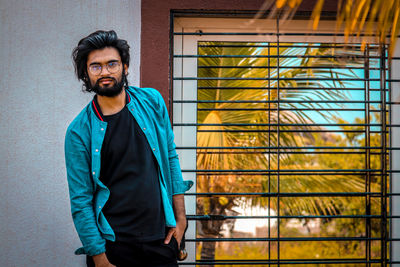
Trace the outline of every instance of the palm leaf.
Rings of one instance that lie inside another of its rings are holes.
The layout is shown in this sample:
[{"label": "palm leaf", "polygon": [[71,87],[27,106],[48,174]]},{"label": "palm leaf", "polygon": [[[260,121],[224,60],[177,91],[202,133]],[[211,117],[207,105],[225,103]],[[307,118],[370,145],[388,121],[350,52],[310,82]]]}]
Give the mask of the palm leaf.
[{"label": "palm leaf", "polygon": [[[400,0],[341,0],[338,2],[336,26],[336,31],[343,31],[345,36],[345,42],[348,42],[350,36],[355,35],[358,37],[365,34],[362,38],[362,50],[364,50],[366,43],[374,42],[384,45],[389,44],[388,54],[390,59],[392,57],[396,46],[397,39],[400,29],[400,23],[399,19],[400,13]],[[295,2],[275,0],[275,4],[272,9],[269,18],[281,12],[282,21],[293,16],[299,6],[304,1],[300,0]],[[310,24],[313,30],[317,30],[323,8],[324,0],[318,0],[315,5],[311,17]],[[369,36],[374,36],[373,41]],[[263,10],[259,12],[264,12],[267,10]],[[389,35],[389,41],[386,40]]]},{"label": "palm leaf", "polygon": [[[259,101],[274,101],[278,99],[277,90],[203,89],[198,94],[198,100],[225,100],[230,101],[211,105],[207,103],[199,103],[199,108],[215,108],[215,110],[198,112],[198,122],[205,124],[211,124],[215,126],[200,126],[197,138],[198,153],[197,162],[197,168],[201,170],[243,170],[276,169],[278,160],[275,154],[252,153],[248,154],[243,152],[257,152],[257,149],[242,150],[238,149],[223,149],[223,147],[239,147],[278,146],[277,134],[273,132],[277,127],[269,127],[272,132],[250,133],[242,130],[266,130],[266,126],[233,126],[229,124],[275,124],[279,122],[285,124],[309,123],[313,120],[302,111],[281,111],[278,118],[276,103],[253,103]],[[271,80],[199,80],[199,86],[218,87],[269,87],[273,88],[278,86],[278,73],[276,69],[270,70],[251,67],[264,66],[276,66],[278,58],[274,57],[268,58],[254,58],[205,57],[199,59],[199,66],[247,66],[251,68],[207,68],[199,69],[199,77],[210,77],[223,78],[227,77],[252,78],[271,78]],[[301,101],[314,99],[333,100],[347,99],[339,90],[311,90],[329,86],[344,87],[346,83],[328,84],[312,80],[285,80],[281,78],[302,78],[313,77],[330,78],[353,75],[340,70],[289,68],[282,68],[279,73],[280,100],[296,100],[296,103],[279,103],[280,108],[294,108],[298,107],[317,108],[322,105]],[[277,192],[276,183],[268,182],[269,176],[255,175],[237,175],[229,174],[223,175],[202,175],[198,177],[197,192],[264,192],[268,183],[271,190]],[[360,188],[362,183],[356,179],[350,182],[345,180],[341,177],[290,177],[282,176],[280,190],[286,191],[303,192],[307,189],[314,188],[324,188],[330,192],[340,189],[345,192]],[[288,212],[300,214],[298,212],[316,213],[321,211],[333,213],[338,202],[332,198],[323,199],[307,199],[286,201],[282,202]],[[199,54],[216,55],[267,55],[279,52],[275,48],[267,48],[247,47],[243,44],[243,48],[212,47],[199,49]],[[321,57],[307,57],[300,60],[296,59],[283,57],[278,64],[282,66],[309,66],[340,65],[338,61]],[[314,47],[300,48],[293,48],[289,46],[280,48],[280,55],[325,55],[334,53],[331,48],[318,48]],[[279,137],[280,146],[300,146],[304,145],[303,135],[289,133],[281,133]],[[301,168],[301,166],[290,166],[290,158],[288,154],[282,153],[279,159],[283,167]],[[288,87],[292,88],[301,87],[307,87],[311,89],[306,94],[301,90],[284,90]],[[253,204],[265,204],[262,199],[254,199]],[[217,149],[201,149],[201,147],[222,147]],[[215,44],[224,44],[217,42],[207,42],[211,46]],[[332,116],[332,114],[324,112],[322,116]],[[262,108],[268,111],[250,111]],[[250,101],[245,103],[233,102],[243,100]],[[293,129],[290,125],[280,129]],[[200,204],[203,208],[208,205]],[[346,200],[341,200],[343,205]]]}]

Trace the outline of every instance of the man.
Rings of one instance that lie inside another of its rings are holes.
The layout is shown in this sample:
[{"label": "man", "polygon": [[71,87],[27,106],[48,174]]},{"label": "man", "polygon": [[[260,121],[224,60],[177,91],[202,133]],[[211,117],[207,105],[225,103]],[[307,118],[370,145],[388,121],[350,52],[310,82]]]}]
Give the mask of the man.
[{"label": "man", "polygon": [[65,142],[65,154],[72,215],[79,237],[84,245],[74,253],[87,255],[87,266],[177,266],[177,253],[186,225],[183,193],[189,189],[193,183],[189,181],[183,181],[173,138],[173,134],[163,97],[155,89],[147,88],[128,87],[127,79],[130,55],[129,46],[125,40],[119,39],[114,31],[97,31],[79,41],[72,54],[77,78],[83,82],[83,87],[86,91],[95,93],[93,100],[86,106],[68,127]]}]

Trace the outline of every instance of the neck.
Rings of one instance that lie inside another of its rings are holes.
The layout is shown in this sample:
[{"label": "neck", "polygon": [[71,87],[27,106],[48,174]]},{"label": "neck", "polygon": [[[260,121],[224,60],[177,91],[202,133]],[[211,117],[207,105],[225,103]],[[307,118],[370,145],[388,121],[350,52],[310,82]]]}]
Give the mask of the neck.
[{"label": "neck", "polygon": [[115,114],[122,110],[126,104],[126,94],[125,90],[122,90],[120,94],[114,97],[109,97],[97,95],[97,101],[104,116]]}]

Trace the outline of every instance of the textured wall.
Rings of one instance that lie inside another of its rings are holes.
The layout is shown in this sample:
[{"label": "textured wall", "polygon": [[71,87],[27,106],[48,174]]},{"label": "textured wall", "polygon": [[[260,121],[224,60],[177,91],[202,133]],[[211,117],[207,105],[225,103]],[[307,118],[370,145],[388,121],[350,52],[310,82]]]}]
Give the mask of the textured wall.
[{"label": "textured wall", "polygon": [[0,265],[5,267],[14,266],[84,266],[84,256],[76,256],[72,253],[80,244],[71,219],[63,151],[64,135],[68,124],[87,103],[91,95],[80,92],[81,86],[74,77],[71,52],[79,39],[98,29],[115,29],[120,37],[127,39],[131,46],[132,58],[129,79],[132,85],[139,85],[140,29],[140,0],[90,0],[82,1],[44,0],[38,1],[20,0],[12,1],[0,0],[0,107],[0,261]]}]

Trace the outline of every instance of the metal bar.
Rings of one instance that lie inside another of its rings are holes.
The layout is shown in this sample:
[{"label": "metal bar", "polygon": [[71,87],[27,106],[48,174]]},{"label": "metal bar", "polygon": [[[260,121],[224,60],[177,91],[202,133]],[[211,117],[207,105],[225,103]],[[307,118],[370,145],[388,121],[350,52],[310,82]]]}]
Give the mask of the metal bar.
[{"label": "metal bar", "polygon": [[[369,93],[370,84],[369,77],[370,70],[369,65],[369,58],[368,60],[369,52],[369,45],[367,45],[365,51],[366,58],[364,64],[364,76],[366,79],[364,83],[365,89],[364,98],[365,102],[370,100]],[[371,192],[371,172],[367,172],[365,178],[365,192]],[[370,161],[371,154],[371,150],[367,149],[365,152],[365,168],[370,170],[371,166]],[[369,195],[366,195],[365,200],[365,206],[366,214],[369,215],[371,214],[371,199]],[[370,238],[372,235],[372,231],[371,222],[370,218],[366,218],[366,237]],[[366,103],[364,107],[365,111],[364,112],[365,118],[364,116],[365,123],[370,124],[370,111],[369,107],[370,105]],[[370,146],[370,127],[365,127],[365,146],[368,147]],[[369,239],[366,244],[366,259],[371,261],[371,245],[372,245]],[[369,263],[368,266],[372,266]]]},{"label": "metal bar", "polygon": [[[268,195],[268,205],[267,209],[268,213],[268,238],[271,238],[271,220],[270,216],[271,204],[271,199]],[[268,101],[271,101],[271,82],[272,81],[268,80]],[[269,171],[268,176],[268,193],[271,193],[271,174]],[[270,148],[271,144],[271,126],[269,126],[268,129],[268,145]],[[271,241],[268,241],[268,260],[271,260]],[[271,105],[269,102],[268,106],[269,110],[268,111],[268,123],[271,123],[271,112],[270,107],[271,109]],[[271,77],[271,73],[270,62],[271,58],[268,58],[267,63],[268,61],[268,77]],[[271,170],[271,157],[268,157],[268,170]],[[268,54],[270,54],[270,46],[268,46]],[[267,152],[268,154],[272,151],[268,150]]]},{"label": "metal bar", "polygon": [[[365,57],[361,55],[320,55],[316,56],[312,55],[282,55],[278,56],[270,55],[192,55],[186,54],[188,55],[174,55],[174,59],[181,58],[278,58],[276,59],[285,58],[293,58],[297,59],[302,58],[321,58],[332,59],[332,58],[336,59],[340,58],[341,59],[364,59]],[[378,56],[371,56],[370,59],[380,59],[380,57]]]},{"label": "metal bar", "polygon": [[[360,48],[360,51],[362,47],[361,45],[353,44],[333,45],[325,45],[327,44],[321,45],[315,45],[312,43],[308,43],[307,46],[301,45],[280,45],[281,48],[337,48],[335,49],[344,48]],[[214,45],[216,44],[210,45],[209,44],[205,45],[199,44],[198,47],[208,48],[209,47],[220,47],[241,48],[250,47],[255,48],[259,48],[266,47],[264,48],[277,47],[274,45],[249,45],[248,43],[241,45],[231,45],[233,44],[225,45]],[[379,46],[377,44],[375,50],[377,51],[379,50]],[[371,46],[371,44],[368,45]],[[253,42],[248,42],[251,43]]]},{"label": "metal bar", "polygon": [[[324,146],[312,146],[296,147],[298,146],[290,147],[291,146],[280,147],[279,144],[276,146],[267,147],[262,146],[252,147],[229,147],[223,146],[209,147],[187,146],[177,146],[176,149],[272,149],[276,150],[283,149],[283,150],[290,149],[343,149],[347,150],[356,149],[381,149],[381,147],[361,147],[356,146],[352,147],[346,147]],[[395,147],[397,148],[387,148],[387,150],[400,150],[400,147]]]},{"label": "metal bar", "polygon": [[[212,35],[210,36],[220,35],[224,36],[228,35],[249,36],[271,36],[276,35],[277,37],[282,36],[322,36],[320,37],[327,36],[336,36],[334,37],[341,36],[345,36],[344,34],[338,33],[279,33],[263,32],[265,33],[257,32],[205,32],[202,31],[198,32],[174,32],[174,35],[189,35],[187,36],[194,35],[200,36],[205,35]],[[376,35],[372,34],[351,34],[347,36],[352,36],[356,37],[363,36],[376,37]],[[389,35],[387,35],[387,37],[392,37]],[[289,42],[284,42],[287,43],[291,43]]]},{"label": "metal bar", "polygon": [[[278,126],[276,130],[277,130],[277,144],[278,148],[280,147],[280,106],[281,101],[280,96],[280,63],[279,65],[280,59],[280,27],[279,29],[280,24],[279,15],[276,17],[277,33],[277,86],[277,99],[278,103],[277,108],[277,124]],[[277,171],[278,169],[277,178],[277,215],[279,218],[280,214],[280,174],[279,169],[280,171],[280,150],[278,149],[277,152]],[[277,258],[278,266],[280,266],[280,241],[281,243],[280,234],[280,221],[278,218],[277,223]]]},{"label": "metal bar", "polygon": [[[364,88],[348,87],[344,88],[340,87],[313,87],[311,86],[307,87],[303,87],[300,86],[296,87],[284,87],[279,89],[282,90],[322,90],[327,91],[325,90],[344,91],[362,91],[366,90]],[[219,86],[221,87],[215,86],[200,86],[199,85],[198,90],[270,90],[275,90],[278,88],[274,87],[270,87],[266,86],[260,87],[239,87]],[[376,89],[370,88],[370,91],[375,91],[380,92],[381,90],[380,89]]]},{"label": "metal bar", "polygon": [[[253,172],[215,172],[209,171],[211,172],[204,172],[202,173],[207,173],[209,175],[217,176],[230,175],[234,174],[243,176],[250,175],[256,176],[257,175],[265,176],[269,173],[266,171],[265,173],[259,172],[251,173]],[[352,175],[356,176],[365,175],[362,173],[353,173],[343,172],[323,173],[307,172],[303,172],[298,174],[299,175],[308,175],[339,176]],[[280,172],[279,174],[282,176],[292,176],[296,173],[288,172]],[[374,173],[370,176],[379,177],[383,175],[379,173]],[[188,171],[186,170],[182,172],[186,172],[189,173],[193,171]],[[277,171],[276,174],[278,173]]]},{"label": "metal bar", "polygon": [[[348,195],[344,192],[333,192],[322,193],[308,192],[306,193],[280,193],[281,195],[291,197],[309,197],[324,196],[328,197],[332,196],[345,197],[349,196],[354,197],[362,197],[366,194],[370,195],[377,198],[381,196],[380,192],[370,192],[366,193],[360,192],[350,192]],[[275,197],[277,196],[277,193],[268,193],[264,192],[256,193],[242,193],[238,192],[234,193],[213,193],[207,192],[209,193],[186,193],[183,195],[190,196],[199,196],[203,197],[222,196],[246,196]],[[388,193],[387,195],[389,198],[395,196],[400,196],[400,193]]]},{"label": "metal bar", "polygon": [[[222,172],[217,172],[214,170],[191,170],[183,169],[183,172],[204,172],[208,171],[213,173],[213,175],[223,175],[227,172],[238,173],[243,176],[248,175],[264,175],[263,171],[267,173],[270,172],[274,172],[274,170],[258,170],[260,171],[255,170],[255,172],[250,172],[253,170],[222,170]],[[331,175],[341,175],[345,172],[321,173],[310,172],[310,174],[314,175],[324,175],[322,176]],[[382,176],[382,175],[377,169],[376,171],[371,173],[370,175],[373,176]],[[279,172],[283,175],[294,175],[293,173],[285,172],[285,170],[283,170]],[[387,173],[400,173],[400,170],[392,171],[387,170]],[[351,175],[359,175],[364,173],[346,173],[344,174]],[[308,176],[309,173],[308,170],[304,170]],[[275,170],[276,174],[279,171]],[[377,153],[376,153],[376,155],[381,155]],[[305,173],[301,173],[302,176]],[[388,176],[388,174],[385,175]]]},{"label": "metal bar", "polygon": [[210,197],[215,196],[252,196],[269,197],[267,196],[274,197],[279,197],[277,196],[284,197],[363,197],[366,195],[370,195],[374,197],[379,197],[382,195],[378,192],[323,192],[325,193],[317,192],[309,192],[303,193],[299,192],[285,193],[279,192],[281,193],[274,192],[270,193],[264,192],[254,193],[226,192],[208,192],[206,193],[185,193],[186,196]]},{"label": "metal bar", "polygon": [[[389,228],[389,239],[392,239],[393,227],[392,219],[398,216],[392,216],[392,206],[393,198],[388,194],[390,199],[389,206],[389,216],[386,218],[390,219]],[[389,192],[393,192],[393,187],[392,182],[393,174],[391,171],[393,170],[392,161],[392,152],[390,149],[389,154]],[[392,128],[389,128],[389,147],[391,147],[393,143]],[[393,247],[391,243],[389,245],[389,258],[388,262],[393,259]],[[388,64],[388,75],[390,79],[392,76],[392,66],[390,61],[386,63]],[[389,85],[388,91],[389,95],[389,102],[392,98],[392,87],[390,82]],[[389,108],[389,122],[392,122],[392,105],[390,105]],[[384,87],[380,89],[386,91]]]},{"label": "metal bar", "polygon": [[[381,158],[381,172],[382,170],[381,187],[382,192],[381,199],[381,213],[383,217],[381,221],[381,249],[382,267],[387,265],[387,229],[387,199],[386,192],[387,180],[386,176],[387,166],[386,153],[382,153]],[[381,117],[382,125],[381,130],[386,128],[386,111],[385,113],[386,105],[386,92],[383,90],[381,93],[381,102],[382,100],[381,109]],[[384,45],[381,45],[381,54],[380,65],[382,69],[386,64],[385,56],[386,50]],[[380,83],[380,88],[386,89],[386,72],[383,70],[381,70],[380,75],[381,80]],[[386,133],[381,132],[381,140],[382,152],[385,151],[387,145],[386,140]]]},{"label": "metal bar", "polygon": [[300,174],[304,172],[309,173],[335,173],[362,174],[368,172],[373,172],[380,173],[380,169],[368,169],[370,170],[364,169],[324,169],[326,170],[318,169],[294,169],[274,170],[246,169],[248,170],[240,169],[236,170],[226,169],[203,169],[205,170],[197,169],[182,169],[182,172],[193,173],[209,173],[207,172],[214,173],[266,173],[264,174],[271,173],[277,173],[275,174],[284,173],[293,173]]},{"label": "metal bar", "polygon": [[[223,123],[219,124],[209,123],[175,123],[172,125],[177,126],[254,126],[279,126],[278,128],[282,127],[295,126],[301,127],[301,126],[305,127],[310,126],[318,127],[317,126],[331,127],[336,126],[368,126],[377,127],[381,126],[380,124],[350,123],[340,124],[336,123],[334,124],[318,123],[314,123],[302,124],[298,123],[284,124],[282,123],[278,125],[277,123],[260,123],[256,124],[246,123]],[[400,124],[386,124],[386,127],[400,127]]]},{"label": "metal bar", "polygon": [[[249,36],[265,36],[276,35],[277,37],[282,36],[320,36],[324,37],[329,36],[340,36],[344,37],[345,35],[341,33],[314,33],[316,32],[310,33],[301,33],[293,32],[277,33],[267,32],[263,33],[257,32],[206,32],[200,31],[202,32],[174,32],[175,35],[196,35],[200,36],[205,35],[228,35]],[[378,35],[370,34],[366,34],[360,33],[362,34],[351,34],[347,36],[351,36],[357,37],[361,36],[366,36],[375,37]],[[386,37],[390,37],[389,35]],[[289,42],[284,42],[287,43]]]},{"label": "metal bar", "polygon": [[[332,132],[343,133],[348,132],[357,133],[361,133],[364,131],[362,130],[339,130],[319,129],[315,129],[317,130],[309,129],[303,129],[299,130],[293,129],[295,130],[281,130],[281,132],[305,132],[303,133],[310,132]],[[269,132],[269,130],[249,130],[245,129],[241,130],[233,130],[229,129],[223,130],[213,130],[209,129],[211,130],[198,130],[198,132],[255,132],[253,133],[260,132]],[[370,131],[370,133],[380,133],[377,131]]]},{"label": "metal bar", "polygon": [[[198,66],[198,69],[212,69],[216,68],[221,69],[276,69],[276,66],[250,66],[252,65],[246,66],[235,66],[223,65],[225,66],[217,65],[205,65],[203,66]],[[331,65],[321,66],[322,65],[316,66],[289,66],[285,65],[287,66],[282,66],[279,68],[284,69],[344,69],[348,70],[359,69],[365,69],[362,67],[351,67]],[[380,70],[380,68],[370,68],[370,70]]]},{"label": "metal bar", "polygon": [[[274,77],[270,78],[262,77],[264,78],[250,77],[241,78],[237,77],[174,77],[173,80],[182,80],[186,81],[197,80],[235,80],[233,81],[240,80],[253,80],[266,81],[268,80],[277,81],[277,78]],[[328,78],[319,77],[315,78],[281,78],[278,80],[287,81],[364,81],[364,79],[356,78]],[[388,82],[400,82],[400,79],[391,79],[393,80],[388,80]],[[370,81],[374,81],[378,82],[380,80],[378,79],[371,78]]]},{"label": "metal bar", "polygon": [[[306,100],[300,99],[298,100],[281,100],[279,104],[284,103],[297,103],[301,104],[306,103],[322,103],[343,104],[352,104],[350,103],[359,104],[363,104],[367,103],[372,104],[380,104],[380,101],[368,101],[368,102],[360,100],[345,101],[339,100]],[[271,103],[278,104],[278,100],[269,100],[271,101],[263,100],[230,100],[232,101],[226,100],[175,100],[174,103],[251,103],[255,104],[262,103],[262,104],[267,103]],[[394,102],[390,103],[387,103],[387,105],[396,104],[400,104],[400,102]]]},{"label": "metal bar", "polygon": [[[274,151],[273,152],[269,152],[267,148],[267,151],[262,151],[264,150],[258,151],[198,151],[195,153],[200,154],[270,154],[272,155],[278,153]],[[285,154],[313,154],[341,154],[345,155],[358,154],[364,154],[364,152],[358,151],[360,152],[348,151],[285,151]],[[382,153],[380,152],[372,152],[369,154],[374,155],[379,155]]]},{"label": "metal bar", "polygon": [[[288,87],[280,88],[280,90],[314,90],[335,91],[363,91],[366,89],[362,88],[353,88],[349,87],[345,88],[337,87],[302,87],[298,86],[300,87]],[[211,86],[213,87],[207,86],[200,86],[199,85],[198,90],[275,90],[278,88],[274,87],[267,86],[259,87],[223,87]],[[371,88],[370,91],[375,91],[379,92],[382,90],[378,89],[375,89]]]},{"label": "metal bar", "polygon": [[[296,58],[294,59],[303,58],[325,58],[329,59],[334,58],[334,59],[338,58],[345,59],[365,59],[365,56],[361,55],[309,55],[305,54],[295,55],[244,55],[207,55],[191,54],[188,54],[184,55],[174,55],[174,58],[278,58]],[[380,58],[379,54],[378,56],[370,56],[370,59],[380,59]]]},{"label": "metal bar", "polygon": [[[274,108],[199,108],[196,110],[201,111],[275,111],[278,109]],[[314,108],[316,109],[310,108],[282,108],[279,110],[284,111],[365,111],[364,109],[348,108],[350,109],[342,108],[344,109],[336,108]],[[381,111],[377,111],[375,112],[379,112]]]},{"label": "metal bar", "polygon": [[378,241],[382,240],[378,237],[376,238],[356,237],[279,237],[275,238],[203,238],[189,239],[185,239],[186,242],[265,242],[269,240],[271,241],[284,242],[288,242],[311,241],[364,241],[369,240]]},{"label": "metal bar", "polygon": [[[284,242],[301,241],[364,241],[368,240],[379,241],[382,239],[378,237],[367,238],[365,237],[289,237],[283,238],[285,237],[280,237],[279,239]],[[198,238],[196,239],[186,239],[187,242],[255,242],[263,242],[268,241],[268,238]],[[388,241],[400,241],[400,238],[394,238],[392,239],[388,239]],[[271,238],[271,241],[277,241],[278,237],[276,238]]]},{"label": "metal bar", "polygon": [[[370,260],[370,261],[362,259],[341,259],[337,260],[325,259],[317,259],[319,260],[312,259],[308,260],[302,259],[281,259],[281,265],[290,265],[303,264],[301,265],[308,264],[306,265],[333,264],[335,265],[340,264],[360,264],[375,263],[379,263],[382,261],[379,259]],[[179,265],[188,265],[192,266],[203,265],[212,265],[210,266],[219,265],[262,265],[269,264],[276,265],[278,260],[267,260],[269,261],[263,260],[226,260],[204,261],[200,260],[195,262],[180,262]],[[394,263],[400,263],[400,262],[388,261],[388,263],[396,264]]]},{"label": "metal bar", "polygon": [[[380,215],[300,215],[276,216],[266,215],[268,216],[234,216],[214,215],[187,215],[187,219],[195,221],[198,220],[214,220],[247,219],[319,219],[366,219],[364,218],[373,219],[379,219],[383,217]],[[388,218],[393,218],[398,219],[400,216],[388,216]]]},{"label": "metal bar", "polygon": [[[233,146],[227,147],[223,147],[219,146],[213,147],[189,147],[179,146],[181,147],[176,147],[176,149],[183,149],[187,150],[200,149],[246,149],[271,149],[278,150],[283,149],[281,150],[292,149],[343,149],[347,150],[356,149],[379,149],[379,147],[328,147],[278,147],[269,147],[265,146],[265,147],[260,146],[256,147],[244,147],[246,146],[238,147]],[[397,148],[390,148],[392,149],[387,148],[387,150],[400,150],[400,148],[395,147]]]}]

